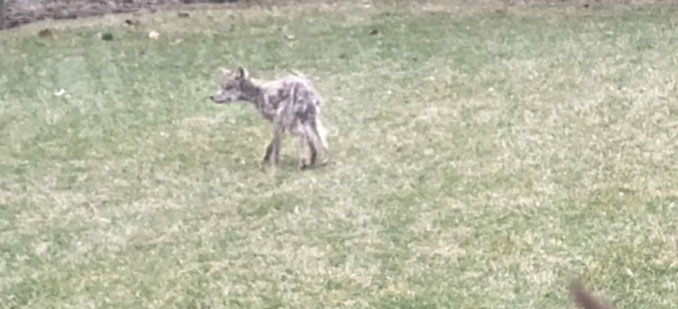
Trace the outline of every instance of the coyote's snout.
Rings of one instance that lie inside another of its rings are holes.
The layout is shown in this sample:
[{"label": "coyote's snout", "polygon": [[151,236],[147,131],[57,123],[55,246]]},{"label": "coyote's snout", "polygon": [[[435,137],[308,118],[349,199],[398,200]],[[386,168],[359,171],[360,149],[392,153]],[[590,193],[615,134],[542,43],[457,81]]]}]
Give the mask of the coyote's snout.
[{"label": "coyote's snout", "polygon": [[319,119],[321,100],[311,81],[301,74],[292,74],[273,81],[264,81],[251,78],[246,69],[239,67],[233,71],[222,68],[223,79],[220,88],[210,99],[216,103],[225,103],[237,101],[246,101],[251,102],[262,116],[273,124],[273,136],[266,149],[263,161],[268,163],[273,155],[273,162],[277,165],[280,161],[280,151],[283,133],[288,131],[299,139],[300,157],[300,167],[305,168],[315,164],[318,151],[322,151],[327,159],[328,153],[328,148],[326,140],[326,132]]},{"label": "coyote's snout", "polygon": [[215,95],[210,96],[210,99],[216,103],[226,103],[233,102],[239,100],[247,100],[243,95],[243,82],[247,81],[248,77],[245,69],[240,69],[233,72],[222,68],[222,81],[221,86]]}]

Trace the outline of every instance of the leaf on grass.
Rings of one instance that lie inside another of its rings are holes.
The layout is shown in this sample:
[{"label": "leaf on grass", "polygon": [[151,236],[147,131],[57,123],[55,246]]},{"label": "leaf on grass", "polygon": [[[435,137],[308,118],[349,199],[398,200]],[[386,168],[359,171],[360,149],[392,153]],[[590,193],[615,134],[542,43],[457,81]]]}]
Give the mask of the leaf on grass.
[{"label": "leaf on grass", "polygon": [[43,29],[38,32],[39,37],[45,38],[50,37],[54,37],[54,36],[51,30],[47,28]]}]

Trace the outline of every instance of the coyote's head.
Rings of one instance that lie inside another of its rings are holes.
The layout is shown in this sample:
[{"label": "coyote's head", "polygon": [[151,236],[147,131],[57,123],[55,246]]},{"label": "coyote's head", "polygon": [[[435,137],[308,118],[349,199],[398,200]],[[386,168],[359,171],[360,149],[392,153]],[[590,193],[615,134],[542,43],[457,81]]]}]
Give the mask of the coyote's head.
[{"label": "coyote's head", "polygon": [[249,77],[248,71],[241,67],[239,67],[234,71],[232,71],[221,67],[222,77],[222,81],[219,89],[216,94],[209,98],[216,103],[227,103],[243,99],[243,84],[248,81]]}]

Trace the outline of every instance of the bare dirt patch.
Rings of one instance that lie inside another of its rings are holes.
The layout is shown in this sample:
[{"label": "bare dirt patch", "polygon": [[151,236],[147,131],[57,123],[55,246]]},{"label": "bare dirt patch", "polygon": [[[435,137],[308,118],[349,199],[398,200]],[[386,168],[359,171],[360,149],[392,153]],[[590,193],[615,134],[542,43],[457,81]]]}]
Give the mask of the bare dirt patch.
[{"label": "bare dirt patch", "polygon": [[239,0],[90,0],[10,0],[6,2],[5,23],[5,28],[9,28],[37,21],[51,19],[71,19],[115,13],[124,13],[135,12],[141,10],[148,10],[152,11],[165,8],[171,8],[187,4],[202,3],[219,3],[236,2]]},{"label": "bare dirt patch", "polygon": [[[234,3],[275,5],[284,3],[289,4],[328,3],[337,4],[344,1],[332,0],[89,0],[5,0],[5,17],[4,28],[10,28],[37,21],[51,19],[71,19],[115,13],[125,13],[175,8],[189,4],[206,3]],[[505,6],[562,5],[592,8],[608,5],[636,5],[666,3],[676,3],[672,0],[480,0],[472,3]],[[442,1],[430,0],[417,3],[404,0],[374,0],[374,2],[407,4],[417,6],[448,8],[460,5],[464,8],[469,2],[465,0],[454,0]],[[371,1],[353,1],[365,4]]]}]

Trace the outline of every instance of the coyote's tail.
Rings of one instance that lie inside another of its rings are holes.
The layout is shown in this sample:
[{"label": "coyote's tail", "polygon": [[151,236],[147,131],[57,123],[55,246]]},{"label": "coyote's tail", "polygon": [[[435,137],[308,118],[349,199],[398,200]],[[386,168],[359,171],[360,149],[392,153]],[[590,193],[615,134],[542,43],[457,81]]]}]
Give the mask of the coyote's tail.
[{"label": "coyote's tail", "polygon": [[312,148],[312,153],[322,152],[323,159],[323,163],[329,162],[330,158],[327,140],[326,139],[326,131],[322,124],[318,118],[314,118],[305,125],[304,124],[304,129],[309,143]]},{"label": "coyote's tail", "polygon": [[575,303],[579,308],[586,309],[612,309],[615,307],[610,304],[606,303],[594,296],[582,286],[582,285],[579,281],[575,279],[570,283],[570,289],[571,295]]},{"label": "coyote's tail", "polygon": [[327,141],[327,132],[325,128],[319,118],[316,118],[315,120],[311,122],[310,127],[311,130],[315,138],[311,138],[318,141],[324,152],[328,152],[329,151],[329,147]]}]

